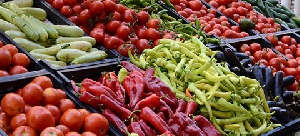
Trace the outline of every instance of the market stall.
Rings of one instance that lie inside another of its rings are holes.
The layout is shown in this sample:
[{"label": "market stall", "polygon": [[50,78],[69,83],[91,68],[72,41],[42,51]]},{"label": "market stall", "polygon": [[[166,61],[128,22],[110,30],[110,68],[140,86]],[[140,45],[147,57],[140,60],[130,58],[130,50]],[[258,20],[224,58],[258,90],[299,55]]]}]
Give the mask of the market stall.
[{"label": "market stall", "polygon": [[299,131],[300,107],[299,103],[300,95],[298,91],[300,76],[300,17],[287,7],[276,0],[139,0],[16,0],[9,1],[3,0],[0,4],[0,94],[1,98],[0,125],[2,135],[46,135],[51,134],[71,136],[115,135],[146,136],[168,135],[215,136],[226,135],[230,136],[249,135],[293,135]]}]

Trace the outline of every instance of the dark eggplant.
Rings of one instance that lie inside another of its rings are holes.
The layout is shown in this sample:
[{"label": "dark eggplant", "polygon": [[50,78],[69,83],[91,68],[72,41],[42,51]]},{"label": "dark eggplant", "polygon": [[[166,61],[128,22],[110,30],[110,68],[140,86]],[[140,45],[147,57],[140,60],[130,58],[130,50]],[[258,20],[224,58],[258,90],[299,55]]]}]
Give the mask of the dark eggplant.
[{"label": "dark eggplant", "polygon": [[277,71],[279,72],[276,72],[274,79],[274,86],[273,91],[274,97],[278,97],[276,96],[280,97],[276,100],[281,102],[283,101],[282,96],[283,76],[283,72],[281,71]]},{"label": "dark eggplant", "polygon": [[235,67],[230,68],[231,71],[238,75],[240,75],[240,71],[241,72],[239,68],[235,66]]},{"label": "dark eggplant", "polygon": [[263,89],[267,91],[270,95],[270,100],[273,100],[274,98],[271,92],[273,89],[274,83],[274,79],[273,74],[271,68],[267,68],[269,67],[265,68],[263,74],[264,72],[264,76],[265,86]]},{"label": "dark eggplant", "polygon": [[247,54],[239,52],[235,52],[235,55],[241,60],[249,58],[249,56]]},{"label": "dark eggplant", "polygon": [[270,107],[270,113],[274,112],[275,110],[275,115],[279,113],[281,109],[281,107]]},{"label": "dark eggplant", "polygon": [[280,124],[285,124],[275,116],[272,116],[271,120],[273,123]]},{"label": "dark eggplant", "polygon": [[252,73],[252,69],[250,68],[246,68],[246,71],[247,75],[246,73],[247,77],[254,78],[255,78],[254,74]]},{"label": "dark eggplant", "polygon": [[297,102],[293,104],[292,103],[291,107],[294,111],[299,113],[300,111],[300,104]]},{"label": "dark eggplant", "polygon": [[294,99],[294,91],[283,91],[282,96],[283,100],[285,104],[290,104],[294,101],[293,97]]},{"label": "dark eggplant", "polygon": [[283,88],[290,86],[293,84],[294,84],[295,80],[295,77],[290,75],[289,76],[285,76],[283,79]]},{"label": "dark eggplant", "polygon": [[207,47],[211,49],[212,50],[222,50],[222,46],[215,44],[209,43],[205,45]]},{"label": "dark eggplant", "polygon": [[271,107],[279,107],[283,109],[291,110],[291,107],[288,106],[282,103],[273,101],[267,101],[268,106]]},{"label": "dark eggplant", "polygon": [[223,52],[218,52],[215,56],[215,57],[217,60],[217,62],[221,62],[226,61],[225,57]]},{"label": "dark eggplant", "polygon": [[225,56],[227,62],[232,66],[237,66],[240,70],[240,74],[237,75],[243,76],[241,75],[247,76],[247,74],[246,70],[241,64],[239,60],[231,49],[227,48],[225,48],[223,52]]},{"label": "dark eggplant", "polygon": [[262,69],[262,68],[258,66],[254,66],[252,72],[254,75],[256,79],[260,84],[263,88],[265,94],[266,100],[270,100],[270,93],[265,89],[265,85],[266,85],[264,80],[263,77],[263,73],[264,69]]},{"label": "dark eggplant", "polygon": [[291,121],[289,111],[285,109],[280,109],[279,113],[279,117],[278,115],[279,119],[280,119],[285,123],[289,123],[287,122]]},{"label": "dark eggplant", "polygon": [[246,68],[246,67],[250,67],[251,65],[252,60],[250,58],[246,58],[242,60],[239,62],[243,65],[242,66]]}]

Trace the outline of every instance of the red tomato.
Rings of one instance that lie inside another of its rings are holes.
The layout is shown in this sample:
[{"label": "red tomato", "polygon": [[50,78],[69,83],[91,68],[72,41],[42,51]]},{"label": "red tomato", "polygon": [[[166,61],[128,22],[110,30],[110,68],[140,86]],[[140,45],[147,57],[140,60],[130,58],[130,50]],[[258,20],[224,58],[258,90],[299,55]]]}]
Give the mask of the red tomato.
[{"label": "red tomato", "polygon": [[260,60],[261,59],[266,59],[266,54],[265,56],[266,52],[264,51],[259,50],[257,51],[253,54],[254,60],[256,62]]},{"label": "red tomato", "polygon": [[297,46],[293,44],[289,46],[289,47],[293,54],[295,54],[297,50]]},{"label": "red tomato", "polygon": [[22,90],[21,93],[22,98],[24,99],[25,103],[31,105],[31,106],[35,106],[39,104],[43,98],[43,89],[37,84],[32,82],[32,83],[27,84]]},{"label": "red tomato", "polygon": [[146,38],[145,34],[146,30],[144,29],[137,29],[136,28],[135,33],[138,37],[139,39],[143,39]]},{"label": "red tomato", "polygon": [[296,59],[290,59],[290,61],[289,59],[287,63],[288,67],[297,68],[298,67],[298,63]]},{"label": "red tomato", "polygon": [[95,38],[97,43],[103,43],[104,42],[104,38],[105,34],[104,30],[100,28],[95,28],[91,31],[90,36],[94,38]]},{"label": "red tomato", "polygon": [[19,136],[24,135],[33,136],[37,136],[37,134],[34,129],[29,126],[21,126],[17,128],[16,128],[12,134],[12,136]]},{"label": "red tomato", "polygon": [[0,77],[2,77],[9,76],[8,72],[4,71],[5,70],[0,70]]},{"label": "red tomato", "polygon": [[146,49],[150,49],[153,47],[148,43],[150,42],[146,39],[141,39],[137,42],[136,46],[138,50],[138,51],[142,52]]},{"label": "red tomato", "polygon": [[238,6],[237,11],[240,16],[246,16],[248,12],[248,9],[244,7],[239,7]]},{"label": "red tomato", "polygon": [[38,85],[44,90],[47,88],[52,88],[53,86],[53,84],[50,78],[46,76],[39,76],[35,78],[34,79],[32,82]]},{"label": "red tomato", "polygon": [[293,54],[293,52],[289,49],[285,49],[284,51],[285,53],[283,54]]},{"label": "red tomato", "polygon": [[269,64],[267,60],[263,59],[259,60],[258,62],[260,65],[269,66]]},{"label": "red tomato", "polygon": [[82,125],[83,125],[84,119],[80,112],[76,109],[70,109],[63,113],[62,117],[61,115],[60,124],[67,126],[71,131],[76,131],[76,132],[80,130]]},{"label": "red tomato", "polygon": [[63,132],[64,136],[65,135],[69,132],[70,132],[70,129],[64,125],[60,125],[62,124],[56,126],[56,128],[62,132]]},{"label": "red tomato", "polygon": [[84,5],[86,9],[89,9],[91,4],[94,0],[84,0]]},{"label": "red tomato", "polygon": [[71,17],[69,16],[73,15],[72,9],[69,5],[65,5],[61,8],[60,12],[61,14],[67,17]]},{"label": "red tomato", "polygon": [[189,6],[192,10],[197,11],[201,10],[201,8],[203,4],[200,2],[202,1],[196,0],[192,1],[190,1],[189,4]]},{"label": "red tomato", "polygon": [[289,45],[291,44],[291,37],[289,36],[284,36],[281,38],[281,42]]},{"label": "red tomato", "polygon": [[148,28],[145,32],[145,37],[148,39],[155,41],[156,39],[160,39],[161,37],[161,36],[160,32],[153,28]]},{"label": "red tomato", "polygon": [[113,13],[116,9],[116,3],[114,1],[110,0],[105,0],[101,3],[103,3],[105,11],[107,12],[105,13]]},{"label": "red tomato", "polygon": [[68,17],[68,19],[76,25],[79,25],[78,16],[72,16]]},{"label": "red tomato", "polygon": [[289,90],[295,91],[298,85],[298,82],[296,81],[295,80],[294,84],[286,88]]},{"label": "red tomato", "polygon": [[132,54],[136,54],[137,52],[136,46],[132,44],[124,44],[120,45],[117,49],[117,52],[121,54],[122,56],[127,57],[128,57],[128,50],[130,50]]},{"label": "red tomato", "polygon": [[273,58],[269,61],[269,65],[274,68],[278,70],[280,69],[280,60],[277,58]]},{"label": "red tomato", "polygon": [[135,11],[130,9],[129,9],[125,11],[123,15],[122,13],[122,18],[124,22],[128,23],[133,24],[137,21],[137,17],[135,16],[137,16]]},{"label": "red tomato", "polygon": [[93,1],[90,6],[89,9],[91,13],[91,14],[96,15],[101,15],[104,11],[104,6],[102,2],[100,1]]},{"label": "red tomato", "polygon": [[51,5],[53,5],[51,6],[57,10],[60,10],[64,5],[63,0],[54,0]]},{"label": "red tomato", "polygon": [[286,57],[290,59],[294,59],[294,56],[291,54],[285,54]]},{"label": "red tomato", "polygon": [[267,60],[271,60],[273,58],[277,58],[277,55],[273,52],[268,52],[266,55]]},{"label": "red tomato", "polygon": [[10,123],[10,127],[13,129],[11,130],[14,130],[18,127],[27,125],[26,124],[26,115],[23,113],[21,113],[16,115],[11,119]]},{"label": "red tomato", "polygon": [[114,36],[110,36],[112,37],[107,38],[104,43],[104,46],[108,49],[116,49],[117,47],[121,45],[120,39]]},{"label": "red tomato", "polygon": [[231,0],[219,0],[219,2],[221,5],[225,5],[226,7],[230,2],[231,4]]},{"label": "red tomato", "polygon": [[170,2],[174,5],[179,5],[180,4],[180,0],[170,0]]},{"label": "red tomato", "polygon": [[121,25],[122,24],[118,21],[111,21],[107,23],[106,26],[105,25],[107,31],[111,34],[115,34],[115,33],[117,30]]},{"label": "red tomato", "polygon": [[160,28],[160,21],[157,19],[150,19],[147,23],[147,25],[146,23],[147,28],[156,28],[154,29],[159,28]]},{"label": "red tomato", "polygon": [[80,14],[80,13],[83,9],[82,5],[80,4],[76,4],[76,5],[72,7],[72,12],[75,14]]},{"label": "red tomato", "polygon": [[0,67],[4,68],[9,66],[11,64],[12,60],[12,56],[10,52],[8,50],[0,49]]},{"label": "red tomato", "polygon": [[22,66],[26,68],[28,67],[30,63],[30,59],[23,53],[16,53],[14,56],[13,54],[12,63],[15,67],[17,65]]},{"label": "red tomato", "polygon": [[272,33],[268,34],[266,38],[268,39],[266,40],[268,40],[274,45],[272,46],[277,46],[278,44],[278,37]]},{"label": "red tomato", "polygon": [[55,120],[55,124],[58,124],[60,120],[61,114],[60,115],[60,110],[58,109],[59,108],[53,105],[48,104],[44,107],[49,111],[50,111],[50,112],[54,118]]},{"label": "red tomato", "polygon": [[88,20],[92,17],[91,12],[87,9],[85,9],[81,11],[78,17],[78,21],[79,21],[81,25],[88,26],[89,25],[89,21]]},{"label": "red tomato", "polygon": [[253,54],[257,51],[261,50],[261,45],[257,43],[254,43],[250,44],[250,52]]},{"label": "red tomato", "polygon": [[128,35],[129,36],[131,32],[129,27],[126,25],[122,25],[119,27],[118,28],[115,35],[120,38],[124,40],[128,39]]},{"label": "red tomato", "polygon": [[66,111],[69,109],[75,109],[75,105],[74,102],[73,102],[69,99],[61,99],[58,107],[60,111],[61,115]]},{"label": "red tomato", "polygon": [[116,11],[121,14],[123,14],[128,8],[125,6],[121,4],[116,4]]},{"label": "red tomato", "polygon": [[209,0],[209,4],[213,6],[214,8],[218,8],[219,6],[219,4],[215,1],[211,0],[210,2]]},{"label": "red tomato", "polygon": [[77,0],[63,0],[63,3],[72,7],[77,4]]},{"label": "red tomato", "polygon": [[300,57],[300,49],[297,49],[295,53],[295,57]]},{"label": "red tomato", "polygon": [[58,136],[64,136],[63,132],[58,129],[54,127],[48,127],[42,131],[40,135],[41,136],[51,136],[49,135]]},{"label": "red tomato", "polygon": [[295,38],[291,38],[291,45],[297,45],[297,42]]},{"label": "red tomato", "polygon": [[[275,49],[278,51],[283,54],[284,52],[283,48],[281,46],[275,46]],[[300,53],[300,52],[299,53]],[[299,55],[300,55],[300,54]]]},{"label": "red tomato", "polygon": [[43,104],[51,104],[57,106],[58,106],[60,99],[58,91],[54,88],[49,87],[51,88],[46,88],[43,92],[43,98],[42,100]]},{"label": "red tomato", "polygon": [[26,115],[26,123],[37,131],[41,132],[42,131],[46,128],[49,127],[54,127],[55,125],[55,120],[50,111],[48,111],[45,107],[39,106],[35,106],[30,109]]},{"label": "red tomato", "polygon": [[142,25],[146,24],[148,21],[150,17],[150,15],[145,11],[141,11],[136,14],[138,19],[138,23]]},{"label": "red tomato", "polygon": [[288,75],[291,75],[295,77],[298,75],[296,68],[287,68],[285,69],[285,73],[288,77]]},{"label": "red tomato", "polygon": [[88,26],[82,25],[79,26],[85,33],[90,34],[91,30]]},{"label": "red tomato", "polygon": [[95,133],[97,135],[105,135],[108,130],[108,126],[109,126],[108,120],[102,115],[98,113],[93,113],[85,117],[83,127],[84,131],[87,131]]}]

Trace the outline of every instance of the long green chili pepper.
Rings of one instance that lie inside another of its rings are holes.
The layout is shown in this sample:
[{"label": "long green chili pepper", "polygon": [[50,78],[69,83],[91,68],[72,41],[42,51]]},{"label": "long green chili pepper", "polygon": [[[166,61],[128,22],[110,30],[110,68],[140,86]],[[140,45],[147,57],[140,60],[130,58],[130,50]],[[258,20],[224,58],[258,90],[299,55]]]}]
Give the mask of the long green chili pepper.
[{"label": "long green chili pepper", "polygon": [[241,106],[239,106],[232,104],[225,99],[224,98],[220,98],[217,102],[218,105],[225,107],[233,111],[242,112],[246,114],[251,117],[251,116],[250,112]]},{"label": "long green chili pepper", "polygon": [[229,119],[216,119],[216,123],[221,125],[222,124],[227,125],[225,124],[230,124],[244,121],[249,119],[252,117],[249,117],[245,116],[247,117],[243,116],[235,116],[237,117],[233,117]]}]

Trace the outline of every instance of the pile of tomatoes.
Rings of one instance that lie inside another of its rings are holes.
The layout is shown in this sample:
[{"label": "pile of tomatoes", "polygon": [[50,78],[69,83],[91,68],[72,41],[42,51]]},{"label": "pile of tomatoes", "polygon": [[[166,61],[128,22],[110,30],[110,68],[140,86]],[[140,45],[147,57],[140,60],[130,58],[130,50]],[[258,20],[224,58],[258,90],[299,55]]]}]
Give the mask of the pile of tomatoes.
[{"label": "pile of tomatoes", "polygon": [[276,32],[281,30],[281,28],[280,24],[276,23],[275,22],[273,18],[268,18],[261,14],[253,10],[251,4],[241,1],[222,0],[206,0],[210,3],[209,4],[216,8],[220,11],[226,16],[232,19],[236,22],[239,23],[240,20],[244,18],[250,19],[254,24],[255,22],[255,30],[256,30],[260,33],[271,33]]},{"label": "pile of tomatoes", "polygon": [[19,53],[17,48],[15,45],[11,44],[4,44],[0,39],[0,77],[19,74],[24,73],[29,71],[27,69],[30,64],[30,59],[23,53]]},{"label": "pile of tomatoes", "polygon": [[160,31],[160,23],[161,23],[159,19],[150,18],[150,15],[145,11],[141,11],[137,12],[133,9],[129,9],[125,6],[121,4],[118,4],[116,0],[83,0],[47,0],[55,9],[59,10],[62,14],[70,19],[74,23],[79,26],[87,33],[92,37],[96,39],[97,43],[104,45],[108,49],[115,49],[122,55],[128,57],[128,48],[135,53],[141,53],[145,49],[152,48],[158,43],[158,39],[165,38],[173,38],[175,34],[168,31]]},{"label": "pile of tomatoes", "polygon": [[194,22],[196,18],[199,19],[201,26],[204,26],[204,31],[208,34],[214,34],[220,37],[227,38],[238,38],[245,37],[249,36],[249,34],[245,32],[241,32],[239,26],[231,26],[231,25],[228,21],[228,19],[224,16],[217,17],[216,14],[217,14],[215,9],[211,8],[212,9],[207,9],[207,7],[199,0],[172,0],[170,1],[174,6],[176,11],[184,17],[188,19],[189,21]]},{"label": "pile of tomatoes", "polygon": [[[59,136],[104,136],[108,130],[108,121],[105,117],[100,114],[96,113],[91,113],[84,109],[76,109],[74,102],[67,98],[66,93],[60,89],[53,88],[53,84],[50,78],[46,76],[39,76],[34,79],[23,88],[19,89],[16,93],[9,93],[4,96],[1,101],[0,122],[0,128],[5,131],[8,135],[17,136],[26,135],[31,136],[35,136],[39,135],[44,136],[48,136],[52,135]],[[78,134],[83,131],[82,135]]]}]

